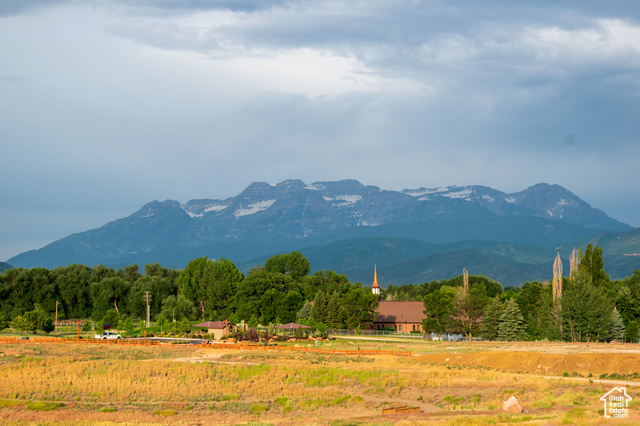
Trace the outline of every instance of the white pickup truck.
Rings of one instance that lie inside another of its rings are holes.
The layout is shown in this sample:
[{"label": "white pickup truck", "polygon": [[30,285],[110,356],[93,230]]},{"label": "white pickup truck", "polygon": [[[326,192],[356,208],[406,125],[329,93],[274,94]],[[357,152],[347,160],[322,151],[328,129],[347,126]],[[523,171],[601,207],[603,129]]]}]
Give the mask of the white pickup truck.
[{"label": "white pickup truck", "polygon": [[112,331],[105,331],[103,334],[95,335],[95,339],[110,339],[108,340],[115,339],[121,339],[121,335],[116,333]]}]

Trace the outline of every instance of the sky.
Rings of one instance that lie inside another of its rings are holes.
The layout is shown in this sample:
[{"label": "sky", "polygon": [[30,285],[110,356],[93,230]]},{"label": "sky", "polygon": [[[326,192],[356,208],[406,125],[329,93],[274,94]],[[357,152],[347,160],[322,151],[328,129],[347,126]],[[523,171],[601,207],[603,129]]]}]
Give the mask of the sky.
[{"label": "sky", "polygon": [[152,200],[222,199],[236,195],[254,181],[275,183],[296,178],[308,183],[349,179],[391,190],[458,185],[483,185],[513,193],[540,182],[559,184],[615,219],[640,228],[640,1],[627,1],[399,0],[126,0],[1,0],[0,11],[0,260],[127,216]]}]

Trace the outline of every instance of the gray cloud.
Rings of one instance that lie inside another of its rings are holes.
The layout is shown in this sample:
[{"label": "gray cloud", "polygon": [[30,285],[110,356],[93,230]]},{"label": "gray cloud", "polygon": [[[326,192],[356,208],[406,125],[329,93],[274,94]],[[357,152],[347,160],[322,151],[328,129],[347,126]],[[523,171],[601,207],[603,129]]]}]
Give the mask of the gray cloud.
[{"label": "gray cloud", "polygon": [[3,2],[0,6],[0,68],[0,149],[5,160],[0,172],[3,187],[0,198],[0,258],[8,258],[27,247],[127,215],[152,199],[222,198],[234,195],[253,181],[277,181],[296,177],[308,182],[349,178],[391,189],[458,184],[482,184],[512,192],[542,181],[560,184],[617,218],[640,226],[639,190],[635,187],[640,129],[636,116],[640,106],[640,31],[638,2],[553,1],[517,5],[512,2],[378,1],[117,1],[104,1],[88,4],[84,2]]}]

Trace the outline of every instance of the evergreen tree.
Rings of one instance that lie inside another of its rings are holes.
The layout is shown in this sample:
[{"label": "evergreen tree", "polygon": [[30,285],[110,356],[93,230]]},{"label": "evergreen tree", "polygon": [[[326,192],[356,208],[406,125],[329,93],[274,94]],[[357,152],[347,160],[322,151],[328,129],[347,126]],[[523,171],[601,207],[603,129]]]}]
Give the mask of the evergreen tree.
[{"label": "evergreen tree", "polygon": [[504,309],[504,304],[500,301],[498,297],[495,297],[490,305],[488,305],[483,318],[482,331],[482,338],[489,340],[497,340],[498,338],[499,328],[501,319]]},{"label": "evergreen tree", "polygon": [[624,323],[622,318],[616,307],[614,307],[611,317],[611,325],[609,330],[610,336],[612,340],[624,340],[626,336],[626,332]]},{"label": "evergreen tree", "polygon": [[318,291],[315,297],[313,302],[313,306],[311,312],[311,317],[317,322],[327,323],[327,312],[328,304],[325,295],[323,291]]},{"label": "evergreen tree", "polygon": [[343,325],[341,305],[340,302],[340,297],[339,292],[335,291],[329,300],[327,310],[327,315],[326,324],[333,328],[342,328]]},{"label": "evergreen tree", "polygon": [[598,287],[607,282],[609,282],[609,277],[604,270],[603,253],[601,248],[597,246],[595,248],[589,243],[584,253],[580,258],[580,262],[578,266],[578,272],[583,273],[588,282]]},{"label": "evergreen tree", "polygon": [[305,322],[310,318],[311,314],[312,307],[311,303],[307,301],[303,306],[298,312],[296,317],[296,321],[299,323]]},{"label": "evergreen tree", "polygon": [[498,331],[498,336],[500,340],[511,341],[523,340],[527,338],[525,328],[524,319],[516,302],[512,300],[510,300],[500,318],[499,330]]},{"label": "evergreen tree", "polygon": [[612,320],[613,303],[606,295],[603,290],[592,285],[587,271],[579,269],[574,280],[563,295],[562,304],[563,333],[566,340],[574,341],[602,341],[607,340]]},{"label": "evergreen tree", "polygon": [[626,328],[626,337],[627,341],[636,343],[640,337],[640,323],[636,320],[634,320],[629,322]]}]

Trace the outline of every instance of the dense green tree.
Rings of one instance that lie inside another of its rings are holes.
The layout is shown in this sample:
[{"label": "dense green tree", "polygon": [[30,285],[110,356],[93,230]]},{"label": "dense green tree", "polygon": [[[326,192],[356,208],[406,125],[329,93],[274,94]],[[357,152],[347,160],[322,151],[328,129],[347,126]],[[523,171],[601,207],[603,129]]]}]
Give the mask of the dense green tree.
[{"label": "dense green tree", "polygon": [[186,267],[180,274],[176,281],[180,294],[191,300],[194,304],[200,315],[204,321],[205,311],[208,295],[208,286],[209,286],[207,274],[209,260],[205,256],[191,260]]},{"label": "dense green tree", "polygon": [[422,301],[425,296],[424,291],[424,287],[417,285],[408,284],[404,284],[400,286],[396,286],[390,283],[384,291],[384,296],[383,300],[392,301],[398,300],[399,301]]},{"label": "dense green tree", "polygon": [[527,335],[525,329],[524,319],[517,304],[514,300],[510,300],[507,304],[500,318],[498,333],[498,339],[505,341],[517,341],[526,339]]},{"label": "dense green tree", "polygon": [[122,278],[129,282],[131,284],[133,284],[141,275],[139,272],[139,266],[136,264],[131,265],[125,266],[123,270],[118,271]]},{"label": "dense green tree", "polygon": [[270,322],[274,321],[280,309],[280,305],[282,298],[282,293],[275,289],[268,289],[262,296],[259,303],[260,323],[264,325]]},{"label": "dense green tree", "polygon": [[261,320],[268,319],[266,323],[273,320],[277,314],[278,306],[272,306],[271,300],[275,300],[276,305],[279,305],[279,301],[284,298],[289,291],[299,291],[301,286],[289,276],[279,273],[266,272],[263,268],[253,268],[242,281],[238,286],[238,290],[235,296],[236,311],[241,318],[246,319],[255,313]]},{"label": "dense green tree", "polygon": [[341,295],[345,293],[352,286],[345,274],[338,274],[331,270],[326,271],[318,271],[312,276],[305,276],[302,282],[303,292],[301,293],[306,300],[310,301],[314,299],[318,291],[323,291],[327,295],[337,292]]},{"label": "dense green tree", "polygon": [[31,285],[34,291],[32,299],[33,305],[38,304],[45,313],[49,314],[55,312],[56,304],[56,300],[60,299],[59,291],[51,272],[47,269],[43,268],[34,268],[29,270]]},{"label": "dense green tree", "polygon": [[[484,285],[486,294],[489,298],[493,298],[501,294],[503,291],[502,285],[498,282],[482,275],[468,275],[470,287],[480,284]],[[464,279],[463,275],[459,275],[459,276],[452,278],[439,281],[433,281],[420,285],[422,291],[424,295],[431,293],[445,286],[454,287],[462,287]]]},{"label": "dense green tree", "polygon": [[316,322],[327,323],[328,303],[325,293],[322,291],[318,291],[315,296],[313,303],[313,306],[311,310],[311,316]]},{"label": "dense green tree", "polygon": [[553,303],[551,286],[536,281],[528,283],[525,283],[514,299],[518,305],[526,323],[526,332],[529,338],[539,340],[543,339],[554,340],[560,340],[560,319],[556,317],[557,310]]},{"label": "dense green tree", "polygon": [[298,312],[296,316],[296,322],[305,324],[304,323],[311,317],[311,313],[312,307],[311,303],[307,301],[307,302],[304,303],[302,307]]},{"label": "dense green tree", "polygon": [[378,297],[370,291],[361,287],[354,287],[344,294],[341,299],[342,311],[342,316],[344,319],[344,323],[347,328],[351,329],[359,327],[366,328],[372,324],[376,317],[376,310],[378,307]]},{"label": "dense green tree", "polygon": [[580,261],[578,267],[578,271],[582,272],[590,284],[594,285],[597,287],[601,286],[610,281],[609,277],[604,270],[603,253],[601,248],[597,246],[595,248],[590,244],[588,244],[587,248],[583,254],[581,252]]},{"label": "dense green tree", "polygon": [[294,251],[288,254],[279,254],[272,257],[266,261],[264,268],[267,273],[279,273],[291,276],[294,280],[298,280],[309,274],[310,269],[310,265],[307,259],[299,252]]},{"label": "dense green tree", "polygon": [[134,283],[129,291],[127,299],[127,311],[129,315],[138,318],[146,318],[146,292],[149,291],[150,297],[150,314],[153,318],[160,313],[162,309],[162,303],[167,297],[177,295],[177,287],[174,281],[165,276],[155,275],[147,275],[139,277]]},{"label": "dense green tree", "polygon": [[470,285],[470,289],[466,295],[461,289],[458,295],[454,302],[452,316],[459,329],[470,339],[478,332],[481,324],[480,321],[484,313],[486,306],[491,302],[491,298],[487,296],[486,289],[484,283],[479,282],[474,285]]},{"label": "dense green tree", "polygon": [[579,270],[572,282],[563,292],[562,301],[562,310],[563,332],[566,340],[574,341],[605,341],[608,337],[612,319],[613,304],[602,289],[592,284],[588,271]]},{"label": "dense green tree", "polygon": [[453,324],[452,316],[453,312],[454,302],[458,294],[458,289],[448,286],[444,286],[437,290],[424,296],[423,301],[425,309],[424,311],[425,317],[422,323],[423,330],[428,333],[445,333],[450,332]]},{"label": "dense green tree", "polygon": [[90,332],[92,329],[93,331],[93,325],[91,321],[85,321],[82,326],[81,331],[86,332]]},{"label": "dense green tree", "polygon": [[326,320],[325,324],[333,328],[343,328],[344,324],[341,305],[340,295],[339,291],[334,291],[331,296],[328,302],[327,309],[327,313]]},{"label": "dense green tree", "polygon": [[620,281],[614,296],[616,307],[627,325],[632,320],[640,320],[640,272],[636,269],[633,275]]},{"label": "dense green tree", "polygon": [[243,278],[242,274],[232,261],[221,258],[217,261],[211,261],[206,265],[208,266],[205,277],[207,282],[207,299],[205,305],[207,312],[212,319],[220,320],[224,319],[230,315],[232,311],[232,303],[235,296],[239,285]]},{"label": "dense green tree", "polygon": [[118,276],[117,272],[112,268],[107,267],[104,265],[97,265],[91,269],[91,272],[89,280],[90,284],[101,281],[107,278]]},{"label": "dense green tree", "polygon": [[112,276],[101,281],[92,283],[90,289],[91,296],[93,304],[93,313],[92,318],[97,319],[101,318],[106,314],[109,309],[114,309],[119,315],[125,305],[125,301],[131,288],[131,283],[118,276]]},{"label": "dense green tree", "polygon": [[135,329],[135,327],[133,322],[131,318],[127,318],[124,322],[124,329],[127,336],[131,336],[133,333]]},{"label": "dense green tree", "polygon": [[53,322],[46,311],[38,304],[35,304],[34,309],[31,311],[25,313],[23,317],[27,321],[33,324],[33,331],[40,330],[49,333],[54,330]]},{"label": "dense green tree", "polygon": [[103,318],[102,319],[102,323],[105,324],[109,324],[112,328],[116,328],[120,322],[120,314],[114,309],[109,309],[105,314]]},{"label": "dense green tree", "polygon": [[0,313],[0,331],[6,329],[9,325],[9,323],[3,314]]},{"label": "dense green tree", "polygon": [[157,316],[156,321],[156,325],[160,327],[161,327],[161,331],[163,330],[163,326],[167,323],[167,321],[166,317],[161,314]]},{"label": "dense green tree", "polygon": [[179,321],[183,319],[191,320],[197,315],[197,312],[192,301],[188,299],[183,295],[176,296],[169,296],[162,302],[162,315],[166,318],[172,321]]},{"label": "dense green tree", "polygon": [[250,328],[254,328],[258,327],[259,323],[259,321],[256,315],[252,315],[248,321],[247,324]]},{"label": "dense green tree", "polygon": [[59,311],[59,318],[64,318],[68,319],[75,318],[87,318],[91,313],[92,307],[88,283],[92,272],[88,266],[75,264],[64,267],[59,267],[54,270],[56,277],[56,283],[59,289],[61,299],[61,305]]},{"label": "dense green tree", "polygon": [[626,328],[626,340],[630,342],[637,342],[640,337],[640,322],[636,320],[631,320],[628,324]]},{"label": "dense green tree", "polygon": [[614,307],[611,317],[611,324],[609,330],[609,335],[612,340],[623,341],[626,337],[626,331],[623,319],[618,310]]},{"label": "dense green tree", "polygon": [[18,330],[22,333],[23,332],[33,332],[36,330],[36,326],[33,322],[26,318],[18,314],[11,322],[11,328]]},{"label": "dense green tree", "polygon": [[487,305],[484,315],[481,329],[483,338],[487,340],[497,340],[498,338],[500,324],[502,315],[505,307],[498,297],[493,299],[491,304]]},{"label": "dense green tree", "polygon": [[296,316],[299,311],[304,304],[304,300],[302,296],[299,292],[295,291],[289,291],[282,301],[280,303],[278,311],[278,316],[280,319],[280,321],[275,321],[286,323],[294,322],[296,320]]}]

